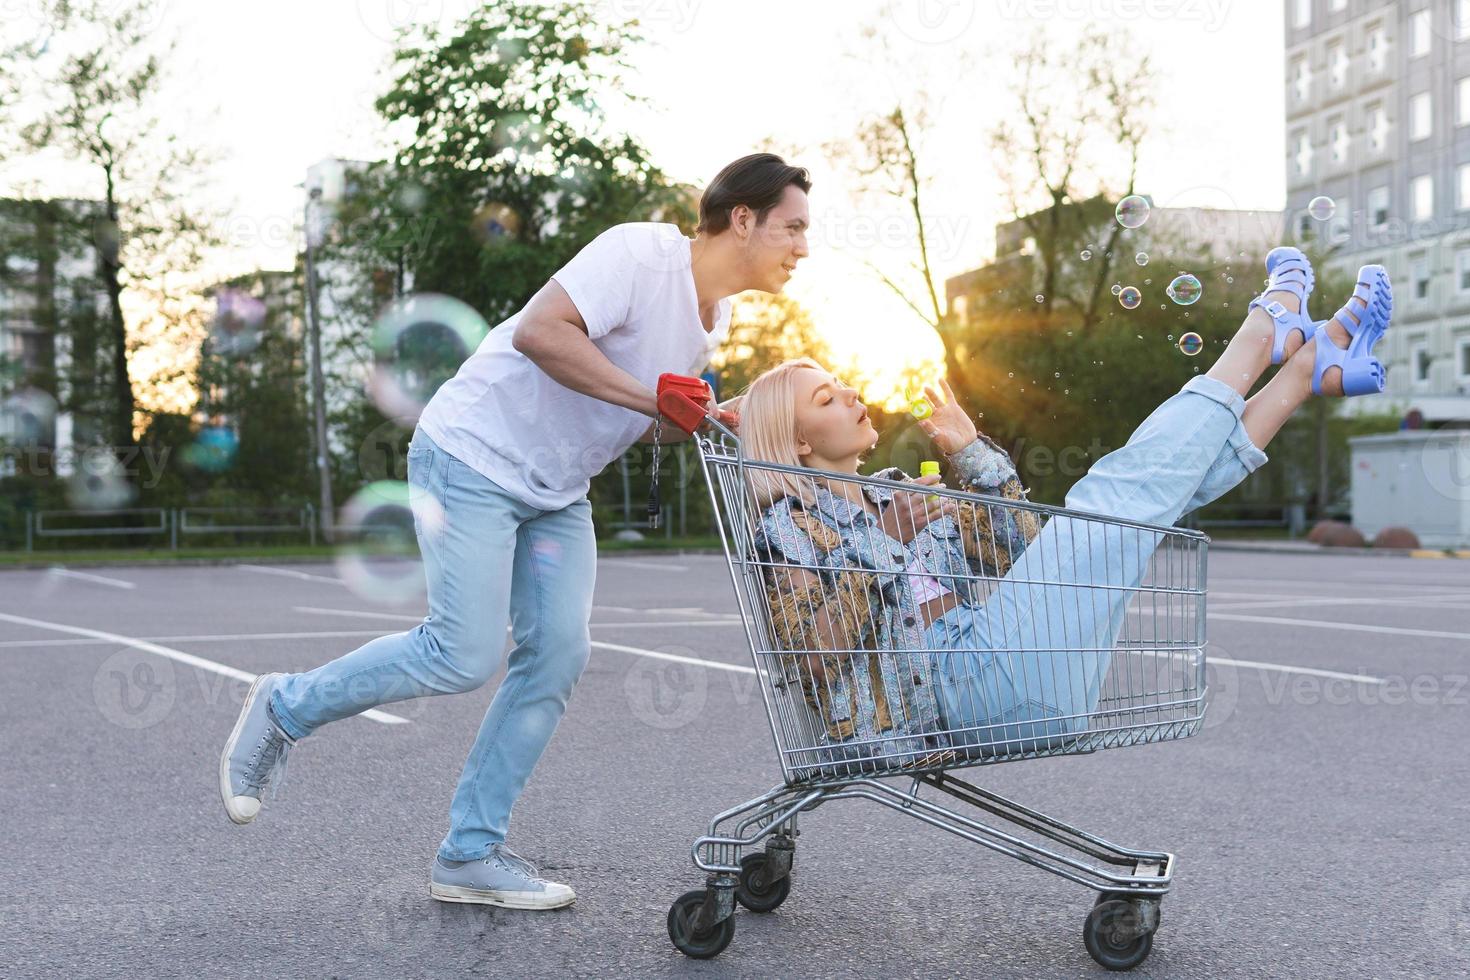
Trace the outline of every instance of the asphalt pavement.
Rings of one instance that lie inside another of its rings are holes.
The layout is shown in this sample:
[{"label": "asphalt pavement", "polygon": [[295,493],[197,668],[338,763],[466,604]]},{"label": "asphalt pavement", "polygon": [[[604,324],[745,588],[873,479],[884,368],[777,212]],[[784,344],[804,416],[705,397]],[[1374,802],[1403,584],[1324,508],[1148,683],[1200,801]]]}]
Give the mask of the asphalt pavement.
[{"label": "asphalt pavement", "polygon": [[[670,900],[702,883],[688,850],[714,813],[774,785],[779,773],[727,571],[718,555],[610,557],[600,562],[591,661],[560,728],[513,815],[510,844],[579,894],[572,908],[542,914],[441,904],[428,898],[428,873],[458,772],[498,681],[467,694],[402,702],[325,727],[293,749],[286,788],[249,827],[230,824],[217,797],[217,757],[252,675],[310,669],[379,635],[411,628],[424,613],[422,597],[394,603],[356,593],[332,564],[0,570],[0,720],[5,762],[0,780],[0,976],[377,977],[505,976],[1101,976],[1080,940],[1090,892],[864,801],[837,801],[804,817],[790,899],[771,916],[740,912],[732,946],[714,961],[692,962],[671,948],[664,929]],[[1210,557],[1211,712],[1199,736],[1166,744],[972,769],[969,779],[1124,845],[1171,850],[1180,862],[1152,953],[1135,976],[1441,977],[1470,975],[1470,561],[1220,551]]]}]

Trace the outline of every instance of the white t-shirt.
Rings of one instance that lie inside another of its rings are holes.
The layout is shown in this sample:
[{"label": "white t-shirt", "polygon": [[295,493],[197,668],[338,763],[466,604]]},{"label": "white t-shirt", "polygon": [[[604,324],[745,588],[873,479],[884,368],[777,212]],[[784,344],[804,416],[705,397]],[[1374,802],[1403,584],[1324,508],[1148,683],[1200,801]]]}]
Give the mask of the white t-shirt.
[{"label": "white t-shirt", "polygon": [[[417,422],[438,445],[524,502],[545,511],[565,507],[587,494],[590,479],[625,452],[652,423],[645,415],[574,391],[558,383],[511,345],[520,310],[490,331],[454,376],[437,390]],[[719,300],[714,329],[708,333],[701,322],[691,266],[691,241],[672,223],[624,223],[602,232],[553,276],[570,297],[585,322],[592,342],[610,361],[653,390],[661,372],[698,376],[729,332],[730,299]]]}]

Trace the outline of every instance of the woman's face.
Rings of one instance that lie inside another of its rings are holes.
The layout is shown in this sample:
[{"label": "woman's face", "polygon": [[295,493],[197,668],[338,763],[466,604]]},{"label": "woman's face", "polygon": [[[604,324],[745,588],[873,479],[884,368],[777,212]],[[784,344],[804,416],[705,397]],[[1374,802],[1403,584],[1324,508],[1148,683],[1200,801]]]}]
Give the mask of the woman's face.
[{"label": "woman's face", "polygon": [[855,469],[857,457],[871,450],[878,442],[878,433],[871,423],[865,406],[858,398],[857,391],[823,369],[799,368],[792,379],[796,402],[795,408],[799,455],[805,465],[825,469],[839,468],[850,462]]}]

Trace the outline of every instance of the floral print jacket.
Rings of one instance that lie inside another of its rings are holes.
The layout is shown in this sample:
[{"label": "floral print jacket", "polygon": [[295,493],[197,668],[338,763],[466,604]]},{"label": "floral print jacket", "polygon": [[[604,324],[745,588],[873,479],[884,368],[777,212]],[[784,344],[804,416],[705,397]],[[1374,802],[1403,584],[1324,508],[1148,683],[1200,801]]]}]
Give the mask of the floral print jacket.
[{"label": "floral print jacket", "polygon": [[[953,576],[1003,576],[1041,527],[1035,511],[970,501],[961,502],[957,514],[930,523],[905,545],[885,532],[879,520],[859,504],[818,486],[812,507],[789,495],[764,510],[755,537],[757,560],[772,563],[766,574],[768,606],[775,638],[782,648],[794,651],[823,651],[818,671],[804,655],[787,659],[787,681],[800,682],[807,700],[825,727],[826,743],[860,741],[871,745],[871,755],[917,751],[893,737],[936,732],[940,727],[924,637],[925,630],[909,574],[900,574],[914,562],[966,601],[978,601],[973,579]],[[949,459],[960,490],[1017,500],[1027,499],[1009,455],[983,434]],[[892,504],[893,488],[855,483],[880,510]],[[896,482],[909,477],[893,466],[872,476]]]}]

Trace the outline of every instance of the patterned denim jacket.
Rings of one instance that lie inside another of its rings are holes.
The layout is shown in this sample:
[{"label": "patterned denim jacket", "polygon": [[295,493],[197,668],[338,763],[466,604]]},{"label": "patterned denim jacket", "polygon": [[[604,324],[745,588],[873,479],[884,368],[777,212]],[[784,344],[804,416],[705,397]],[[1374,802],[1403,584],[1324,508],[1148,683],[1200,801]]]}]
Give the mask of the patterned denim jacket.
[{"label": "patterned denim jacket", "polygon": [[[866,509],[819,486],[810,509],[794,497],[783,498],[764,510],[755,538],[758,560],[801,565],[816,570],[821,581],[798,589],[769,575],[768,600],[778,641],[785,649],[807,651],[833,647],[898,652],[924,649],[924,627],[909,575],[899,574],[913,560],[966,601],[976,600],[973,581],[955,575],[1003,575],[1040,527],[1034,511],[963,503],[956,514],[928,524],[906,545],[888,535]],[[940,729],[928,657],[869,654],[865,670],[854,667],[865,659],[851,654],[824,656],[824,683],[799,668],[803,658],[789,658],[788,680],[802,680],[807,699],[825,726],[827,743],[861,741],[869,745],[863,755],[909,753],[938,745],[894,737]],[[1021,500],[1026,498],[1009,455],[983,434],[949,460],[962,490]],[[894,489],[863,483],[863,492],[883,510],[892,502]],[[818,630],[813,619],[824,606],[838,637]],[[893,466],[872,475],[898,482],[908,476]]]}]

